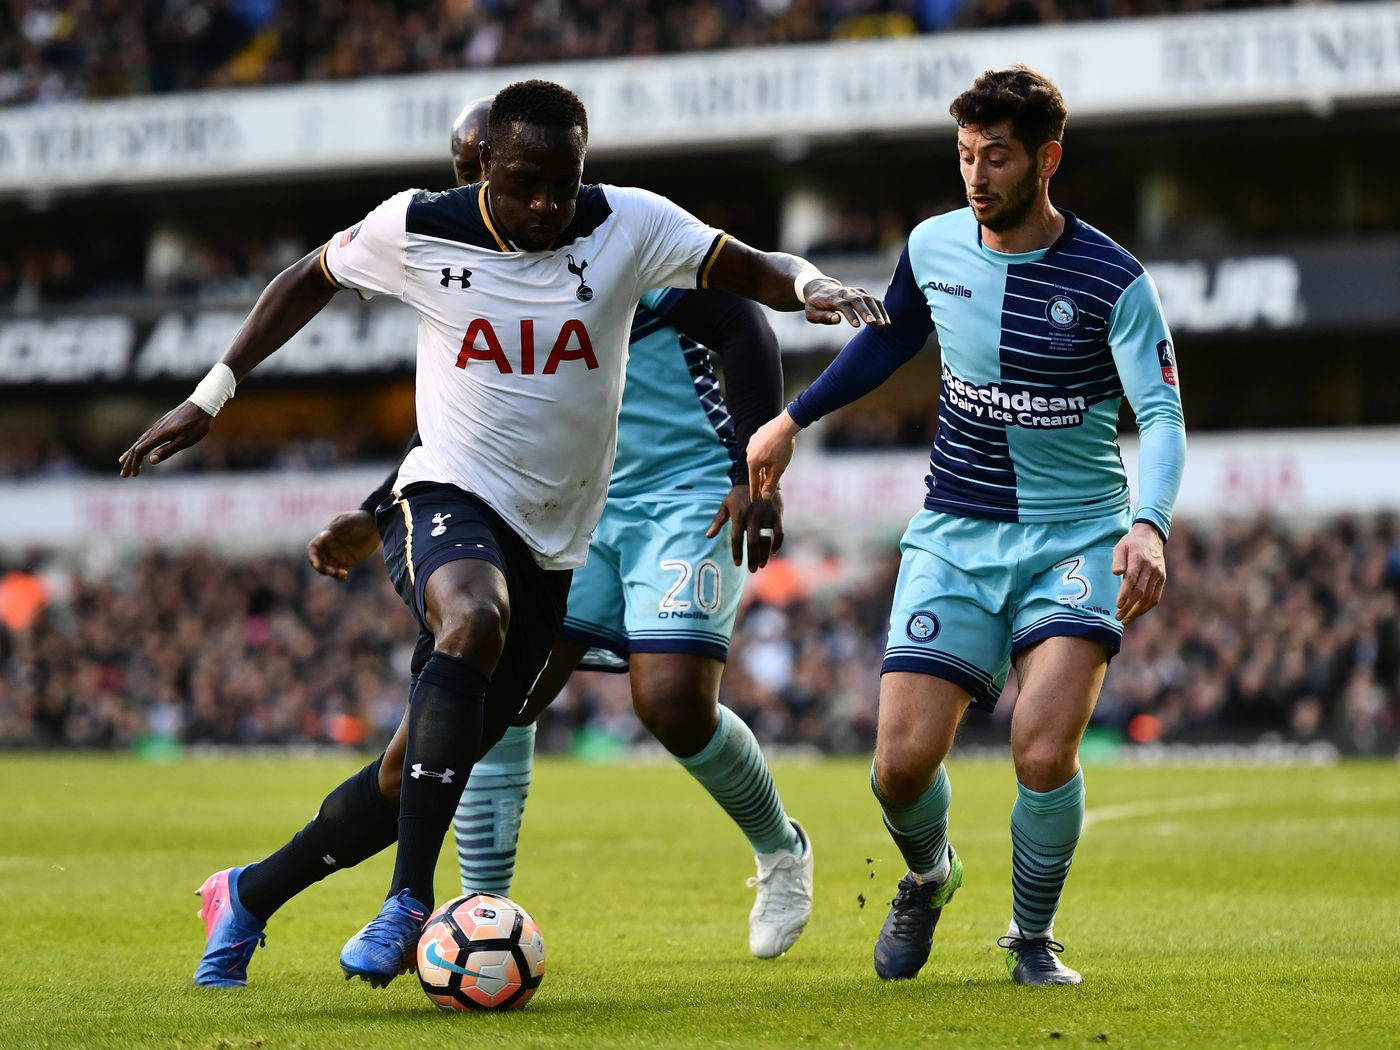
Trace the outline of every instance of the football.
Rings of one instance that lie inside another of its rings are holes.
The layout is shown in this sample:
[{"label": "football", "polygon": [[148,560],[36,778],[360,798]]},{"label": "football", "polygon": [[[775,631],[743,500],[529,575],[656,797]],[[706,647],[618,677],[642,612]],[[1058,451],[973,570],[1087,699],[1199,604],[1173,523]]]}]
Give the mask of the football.
[{"label": "football", "polygon": [[442,905],[429,917],[417,947],[417,970],[421,985],[430,999],[443,1010],[514,1010],[524,1005],[539,987],[545,970],[545,945],[537,924],[525,910],[506,897],[482,893],[455,898]]}]

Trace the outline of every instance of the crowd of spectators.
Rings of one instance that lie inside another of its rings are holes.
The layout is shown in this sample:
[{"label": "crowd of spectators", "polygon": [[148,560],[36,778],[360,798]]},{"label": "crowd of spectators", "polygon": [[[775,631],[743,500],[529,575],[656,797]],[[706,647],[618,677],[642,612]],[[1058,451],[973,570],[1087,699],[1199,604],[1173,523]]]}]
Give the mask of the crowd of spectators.
[{"label": "crowd of spectators", "polygon": [[[162,475],[192,475],[251,472],[282,472],[330,469],[391,462],[401,456],[403,446],[382,440],[374,430],[363,428],[332,428],[322,433],[310,434],[215,429],[207,438],[161,467]],[[109,476],[118,457],[134,435],[125,430],[109,433],[100,439],[76,430],[39,436],[22,428],[0,427],[0,481],[27,481]],[[928,451],[937,427],[936,407],[901,409],[868,403],[847,408],[827,419],[818,432],[822,449],[834,453],[911,450]]]},{"label": "crowd of spectators", "polygon": [[551,61],[665,53],[846,38],[907,36],[959,28],[1000,27],[1190,11],[1286,5],[1310,0],[680,0],[316,0],[304,3],[274,0],[5,0],[0,3],[0,105],[88,97],[104,97],[251,84],[266,84]]},{"label": "crowd of spectators", "polygon": [[930,449],[936,429],[936,408],[899,410],[871,404],[848,407],[828,418],[819,430],[822,447],[829,452],[857,452],[898,449]]},{"label": "crowd of spectators", "polygon": [[271,279],[310,250],[313,240],[286,229],[266,231],[227,229],[217,234],[195,233],[160,227],[146,236],[124,239],[114,237],[95,240],[82,230],[58,235],[48,232],[30,239],[23,234],[0,248],[0,308],[19,317],[46,307],[66,306],[80,299],[140,295],[173,296],[200,301],[252,302]]},{"label": "crowd of spectators", "polygon": [[[315,470],[391,462],[401,454],[403,447],[381,440],[375,432],[363,428],[334,430],[313,436],[246,430],[230,432],[216,429],[198,445],[182,453],[160,468],[163,475],[264,471],[277,472]],[[0,482],[108,476],[133,435],[124,430],[100,440],[75,432],[45,436],[0,427]],[[819,433],[823,449],[835,453],[917,449],[928,451],[936,428],[935,409],[901,411],[876,405],[849,408],[824,423]]]},{"label": "crowd of spectators", "polygon": [[[107,573],[91,574],[33,560],[0,574],[0,745],[122,748],[146,738],[226,744],[374,744],[390,734],[401,713],[415,628],[376,564],[363,567],[344,586],[317,577],[295,556],[236,560],[203,552],[151,553]],[[1177,528],[1170,546],[1170,580],[1163,606],[1133,626],[1107,677],[1094,725],[1129,742],[1282,739],[1303,742],[1330,740],[1351,753],[1393,752],[1400,738],[1400,528],[1384,516],[1292,528],[1267,520]],[[873,742],[880,661],[898,558],[888,549],[862,559],[828,556],[779,560],[749,586],[723,685],[723,701],[751,723],[763,741],[840,752],[866,752]],[[602,739],[620,748],[645,741],[620,675],[578,674],[542,724],[545,746],[564,748]],[[971,715],[965,734],[1003,740],[1015,693],[1014,675],[994,716]]]},{"label": "crowd of spectators", "polygon": [[[315,435],[291,435],[250,430],[223,432],[216,430],[196,447],[183,452],[161,468],[163,475],[216,473],[309,471],[371,463],[380,464],[399,458],[403,445],[383,442],[371,428],[346,428]],[[88,440],[76,435],[37,437],[0,428],[0,481],[49,480],[85,476],[114,477],[116,460],[136,434],[123,431],[104,440]]]}]

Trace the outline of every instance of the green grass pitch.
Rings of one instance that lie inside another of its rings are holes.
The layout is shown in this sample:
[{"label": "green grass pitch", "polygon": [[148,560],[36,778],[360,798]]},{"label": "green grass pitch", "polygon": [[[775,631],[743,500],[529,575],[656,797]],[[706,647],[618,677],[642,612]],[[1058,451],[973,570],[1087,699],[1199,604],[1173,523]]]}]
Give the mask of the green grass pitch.
[{"label": "green grass pitch", "polygon": [[[916,981],[884,985],[872,974],[871,946],[901,868],[866,786],[866,762],[779,763],[775,774],[790,810],[810,828],[816,851],[816,908],[811,926],[786,958],[757,962],[745,948],[751,862],[742,839],[696,785],[673,765],[592,766],[545,759],[537,767],[514,894],[542,925],[549,955],[543,988],[524,1011],[499,1015],[441,1014],[408,976],[382,991],[342,980],[335,960],[343,941],[373,914],[388,882],[387,856],[319,884],[273,919],[245,990],[196,991],[189,980],[203,940],[194,891],[210,870],[260,857],[308,818],[327,788],[355,767],[353,759],[231,759],[152,765],[126,759],[4,757],[0,767],[0,1046],[377,1047],[676,1045],[757,1046],[1395,1046],[1400,1037],[1400,774],[1393,763],[1311,768],[1091,768],[1087,774],[1090,816],[1056,929],[1086,981],[1082,988],[1026,989],[1011,986],[995,943],[1009,917],[1008,817],[1015,787],[1007,764],[953,762],[953,840],[967,861],[967,883],[945,913],[930,965]],[[437,877],[443,899],[456,885],[450,848]]]}]

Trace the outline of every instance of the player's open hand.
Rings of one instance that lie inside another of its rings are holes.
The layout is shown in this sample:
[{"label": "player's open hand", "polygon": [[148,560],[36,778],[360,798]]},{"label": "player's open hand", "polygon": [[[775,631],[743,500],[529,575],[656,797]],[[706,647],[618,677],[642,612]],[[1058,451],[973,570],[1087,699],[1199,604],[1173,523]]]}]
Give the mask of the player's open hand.
[{"label": "player's open hand", "polygon": [[152,465],[161,462],[177,452],[198,443],[209,431],[214,417],[189,401],[185,401],[162,417],[142,434],[134,444],[119,457],[121,478],[140,475],[145,458],[149,455]]},{"label": "player's open hand", "polygon": [[748,486],[736,485],[726,497],[711,522],[706,534],[707,538],[715,538],[726,522],[730,523],[731,552],[734,566],[743,566],[746,540],[748,570],[752,573],[763,567],[781,547],[783,542],[781,494],[776,492],[771,499],[752,500]]},{"label": "player's open hand", "polygon": [[805,287],[805,316],[810,323],[837,324],[844,320],[854,327],[859,327],[863,323],[876,326],[888,325],[889,319],[882,300],[864,289],[845,286],[830,278],[813,279]]},{"label": "player's open hand", "polygon": [[1117,600],[1116,617],[1126,625],[1154,608],[1161,599],[1166,579],[1164,548],[1162,538],[1155,528],[1144,522],[1137,522],[1115,547],[1113,557],[1113,573],[1123,578]]},{"label": "player's open hand", "polygon": [[795,450],[796,437],[800,429],[785,409],[754,433],[749,442],[746,451],[749,474],[749,495],[752,502],[775,498],[782,475],[788,467]]},{"label": "player's open hand", "polygon": [[343,581],[347,578],[349,570],[373,553],[380,546],[380,538],[373,516],[363,508],[339,514],[308,543],[308,559],[317,573]]}]

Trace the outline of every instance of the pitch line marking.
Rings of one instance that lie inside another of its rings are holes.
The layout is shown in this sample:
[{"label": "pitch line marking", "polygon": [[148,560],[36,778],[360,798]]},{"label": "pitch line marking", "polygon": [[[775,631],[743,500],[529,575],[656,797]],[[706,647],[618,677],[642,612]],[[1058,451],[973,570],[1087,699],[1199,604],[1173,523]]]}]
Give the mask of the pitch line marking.
[{"label": "pitch line marking", "polygon": [[1086,810],[1083,825],[1085,829],[1094,824],[1118,820],[1156,816],[1161,814],[1202,810],[1228,809],[1243,802],[1258,802],[1258,797],[1236,793],[1216,794],[1175,798],[1147,800],[1095,807]]},{"label": "pitch line marking", "polygon": [[[1093,824],[1142,817],[1152,817],[1170,813],[1228,809],[1240,804],[1269,805],[1287,801],[1255,794],[1229,793],[1218,793],[1207,795],[1137,801],[1089,808],[1086,812],[1083,827],[1087,828]],[[1382,788],[1341,788],[1328,789],[1323,795],[1330,801],[1369,801],[1393,799],[1399,797],[1394,791]]]}]

